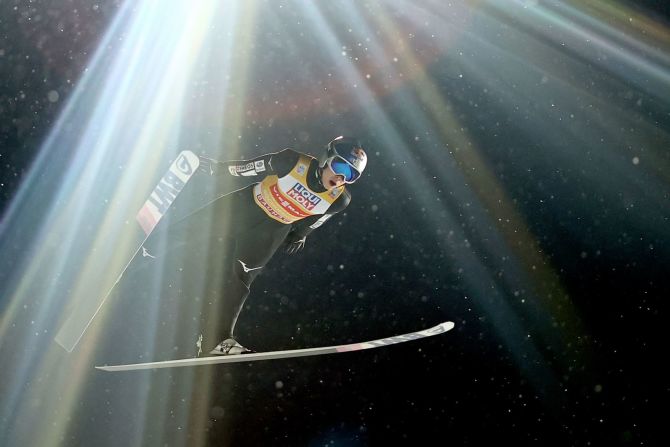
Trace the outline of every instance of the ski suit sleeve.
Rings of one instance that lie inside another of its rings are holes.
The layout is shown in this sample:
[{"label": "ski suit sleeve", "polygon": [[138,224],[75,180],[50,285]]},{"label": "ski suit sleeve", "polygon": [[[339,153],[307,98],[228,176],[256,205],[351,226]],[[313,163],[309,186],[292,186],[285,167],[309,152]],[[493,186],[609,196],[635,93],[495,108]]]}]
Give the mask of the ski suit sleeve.
[{"label": "ski suit sleeve", "polygon": [[199,171],[207,175],[216,176],[222,175],[226,173],[236,177],[240,176],[244,177],[265,176],[274,174],[280,176],[288,174],[298,160],[299,154],[291,149],[285,149],[279,152],[266,154],[248,160],[218,161],[202,156],[199,157],[200,160]]},{"label": "ski suit sleeve", "polygon": [[285,251],[290,254],[298,253],[304,246],[306,241],[306,237],[328,220],[333,216],[346,208],[349,204],[351,200],[351,194],[346,190],[331,206],[326,214],[308,217],[295,223],[284,241]]}]

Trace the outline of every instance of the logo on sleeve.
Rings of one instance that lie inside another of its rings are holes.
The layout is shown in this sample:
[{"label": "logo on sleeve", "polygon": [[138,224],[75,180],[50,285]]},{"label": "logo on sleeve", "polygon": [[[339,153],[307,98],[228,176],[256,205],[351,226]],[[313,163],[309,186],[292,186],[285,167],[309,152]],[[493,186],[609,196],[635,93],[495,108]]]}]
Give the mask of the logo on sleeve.
[{"label": "logo on sleeve", "polygon": [[252,162],[248,162],[250,163],[236,165],[232,165],[228,168],[231,175],[236,176],[255,176],[256,174],[255,164]]},{"label": "logo on sleeve", "polygon": [[240,165],[236,167],[237,172],[241,175],[244,176],[255,176],[256,172],[254,168],[254,162],[250,162],[245,165]]},{"label": "logo on sleeve", "polygon": [[260,160],[255,162],[255,171],[258,172],[262,172],[266,170],[264,162],[264,160]]}]

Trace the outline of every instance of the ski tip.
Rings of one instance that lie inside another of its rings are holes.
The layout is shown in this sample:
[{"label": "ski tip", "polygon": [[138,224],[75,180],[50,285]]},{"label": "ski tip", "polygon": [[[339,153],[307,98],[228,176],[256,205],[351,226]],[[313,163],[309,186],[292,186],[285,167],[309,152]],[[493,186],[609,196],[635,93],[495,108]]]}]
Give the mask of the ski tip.
[{"label": "ski tip", "polygon": [[446,321],[435,326],[431,328],[421,331],[417,332],[417,334],[421,334],[424,336],[431,336],[440,334],[445,333],[449,331],[454,328],[455,324],[451,321]]},{"label": "ski tip", "polygon": [[455,324],[451,321],[446,321],[426,331],[430,334],[433,335],[444,333],[449,331],[454,328]]},{"label": "ski tip", "polygon": [[69,343],[65,341],[60,337],[57,335],[54,339],[54,340],[58,346],[59,346],[63,349],[68,353],[71,353],[76,345],[76,344]]}]

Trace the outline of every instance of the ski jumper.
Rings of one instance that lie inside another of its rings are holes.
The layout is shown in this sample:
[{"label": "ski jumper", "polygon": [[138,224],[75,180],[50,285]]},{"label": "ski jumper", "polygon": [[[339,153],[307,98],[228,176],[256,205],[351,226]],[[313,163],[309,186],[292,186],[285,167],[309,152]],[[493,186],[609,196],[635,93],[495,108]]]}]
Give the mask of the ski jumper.
[{"label": "ski jumper", "polygon": [[150,252],[160,254],[159,238],[163,237],[168,249],[187,249],[191,256],[201,257],[209,254],[213,260],[206,270],[206,288],[212,299],[217,301],[215,312],[220,319],[218,328],[212,336],[217,337],[232,337],[236,322],[250,290],[250,286],[281,245],[294,243],[305,237],[335,214],[341,211],[349,204],[351,197],[343,185],[328,192],[321,184],[319,178],[319,162],[314,158],[289,149],[244,161],[212,162],[217,171],[240,177],[263,177],[261,181],[219,198],[168,228],[167,235],[150,237],[145,245]]}]

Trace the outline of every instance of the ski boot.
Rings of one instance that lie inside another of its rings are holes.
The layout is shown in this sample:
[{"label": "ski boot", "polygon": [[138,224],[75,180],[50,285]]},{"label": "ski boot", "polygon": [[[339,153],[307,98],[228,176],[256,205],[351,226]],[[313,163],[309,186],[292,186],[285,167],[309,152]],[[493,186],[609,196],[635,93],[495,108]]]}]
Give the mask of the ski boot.
[{"label": "ski boot", "polygon": [[217,345],[210,353],[210,355],[233,355],[253,353],[254,351],[246,348],[240,344],[233,338],[228,338]]}]

